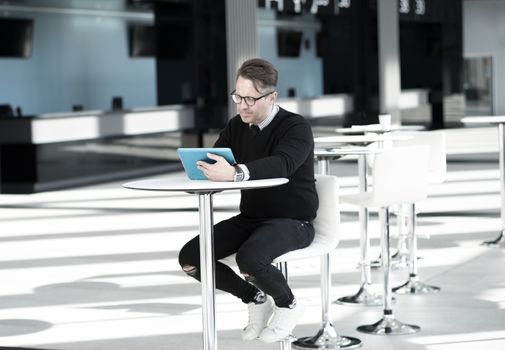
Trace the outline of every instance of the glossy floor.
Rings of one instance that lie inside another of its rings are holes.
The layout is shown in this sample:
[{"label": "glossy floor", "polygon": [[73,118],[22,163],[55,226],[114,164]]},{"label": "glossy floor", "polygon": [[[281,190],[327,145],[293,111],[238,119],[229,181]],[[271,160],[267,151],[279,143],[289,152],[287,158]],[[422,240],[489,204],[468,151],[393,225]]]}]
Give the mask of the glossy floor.
[{"label": "glossy floor", "polygon": [[[184,242],[198,233],[197,199],[191,195],[134,191],[123,189],[118,182],[82,188],[29,195],[0,195],[0,346],[31,347],[45,349],[92,350],[159,349],[202,349],[200,286],[181,272],[177,262],[177,252]],[[332,305],[331,316],[334,325],[341,334],[361,338],[364,349],[441,350],[486,348],[505,349],[505,248],[491,248],[478,245],[484,240],[496,237],[501,226],[499,214],[500,198],[496,154],[485,156],[475,154],[451,159],[447,182],[430,188],[430,198],[419,204],[418,231],[420,235],[420,275],[423,280],[442,288],[441,292],[433,295],[399,295],[393,309],[401,321],[419,325],[422,331],[415,335],[390,337],[367,335],[356,331],[357,326],[376,322],[381,317],[381,308]],[[355,293],[358,287],[359,230],[356,208],[342,205],[342,240],[332,256],[332,299]],[[306,315],[294,332],[296,336],[314,335],[318,328],[320,320],[319,258],[290,263],[290,280],[296,295],[307,307]],[[231,296],[218,292],[217,300],[218,347],[222,350],[277,349],[279,345],[240,341],[240,333],[247,320],[246,307]],[[330,172],[340,177],[341,193],[354,193],[357,187],[356,164],[352,161],[336,161]],[[214,196],[215,222],[237,213],[238,192],[230,192]],[[379,256],[377,216],[373,213],[371,218],[372,256]],[[405,281],[408,272],[402,270],[393,272],[394,286]],[[375,290],[380,291],[381,271],[374,271],[373,278]],[[167,177],[183,176],[178,172]]]}]

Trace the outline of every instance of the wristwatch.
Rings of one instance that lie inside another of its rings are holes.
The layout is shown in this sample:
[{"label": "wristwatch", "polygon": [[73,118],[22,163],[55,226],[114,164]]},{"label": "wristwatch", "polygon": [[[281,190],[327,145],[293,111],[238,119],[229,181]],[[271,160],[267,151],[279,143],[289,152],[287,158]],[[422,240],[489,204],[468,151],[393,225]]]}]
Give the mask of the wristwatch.
[{"label": "wristwatch", "polygon": [[238,182],[243,181],[244,177],[244,173],[242,169],[238,164],[233,165],[235,172],[233,180],[234,182]]}]

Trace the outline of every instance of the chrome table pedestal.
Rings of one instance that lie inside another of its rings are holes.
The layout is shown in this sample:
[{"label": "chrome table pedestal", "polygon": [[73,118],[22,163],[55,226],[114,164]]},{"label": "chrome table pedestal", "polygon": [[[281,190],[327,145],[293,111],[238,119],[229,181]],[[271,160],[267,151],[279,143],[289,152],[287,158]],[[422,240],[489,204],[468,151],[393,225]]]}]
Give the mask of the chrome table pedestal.
[{"label": "chrome table pedestal", "polygon": [[502,229],[497,238],[490,240],[482,242],[482,245],[495,246],[502,245],[500,246],[505,246],[504,232],[505,230],[505,136],[505,132],[504,123],[502,122],[498,124],[499,155],[500,178],[501,200],[502,205],[501,209]]},{"label": "chrome table pedestal", "polygon": [[462,122],[466,124],[494,124],[498,126],[499,165],[500,175],[501,212],[501,219],[502,225],[498,237],[494,239],[482,242],[482,245],[505,247],[505,241],[504,237],[505,227],[505,130],[504,126],[505,122],[505,116],[481,116],[477,117],[466,117],[461,119]]},{"label": "chrome table pedestal", "polygon": [[217,182],[205,180],[191,180],[185,178],[181,179],[155,179],[135,181],[123,184],[123,187],[138,190],[163,191],[185,192],[198,195],[199,205],[199,213],[200,235],[199,239],[200,247],[201,280],[202,302],[202,328],[203,350],[218,350],[215,310],[215,267],[213,243],[213,210],[212,197],[215,193],[228,190],[236,190],[271,187],[281,185],[287,183],[289,179],[281,178],[277,178],[239,182]]}]

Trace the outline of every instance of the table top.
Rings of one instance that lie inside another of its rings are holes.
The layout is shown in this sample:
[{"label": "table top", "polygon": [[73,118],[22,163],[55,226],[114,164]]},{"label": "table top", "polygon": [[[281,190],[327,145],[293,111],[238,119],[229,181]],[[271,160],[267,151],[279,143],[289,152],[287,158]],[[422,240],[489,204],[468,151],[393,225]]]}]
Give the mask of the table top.
[{"label": "table top", "polygon": [[355,144],[366,145],[374,142],[385,141],[398,141],[407,140],[413,137],[408,135],[394,134],[367,134],[365,135],[348,135],[332,136],[318,137],[314,139],[314,143],[332,143]]},{"label": "table top", "polygon": [[313,151],[316,158],[337,158],[342,157],[348,155],[366,155],[381,152],[381,150],[375,148],[363,147],[349,147],[343,146],[345,147],[337,147],[317,148]]},{"label": "table top", "polygon": [[195,193],[213,192],[220,191],[242,189],[253,189],[279,186],[290,181],[286,178],[276,178],[257,180],[253,180],[237,182],[221,182],[206,180],[191,180],[187,178],[173,178],[169,179],[151,179],[129,182],[122,185],[124,188],[139,190],[162,191],[179,191]]},{"label": "table top", "polygon": [[349,128],[339,128],[335,129],[336,132],[342,134],[361,134],[366,132],[379,133],[384,133],[406,131],[417,131],[424,130],[424,126],[420,125],[391,125],[388,129],[383,128],[380,124],[371,124],[367,125],[354,125]]},{"label": "table top", "polygon": [[461,119],[461,123],[462,122],[466,124],[500,124],[505,123],[505,116],[476,116],[474,117],[465,117]]}]

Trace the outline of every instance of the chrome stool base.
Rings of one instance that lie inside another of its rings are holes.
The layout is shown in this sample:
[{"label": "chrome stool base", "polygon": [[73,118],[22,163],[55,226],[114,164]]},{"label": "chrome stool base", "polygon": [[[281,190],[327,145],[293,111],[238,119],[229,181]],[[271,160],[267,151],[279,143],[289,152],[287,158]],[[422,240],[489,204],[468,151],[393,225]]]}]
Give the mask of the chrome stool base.
[{"label": "chrome stool base", "polygon": [[408,281],[399,287],[393,288],[393,292],[400,294],[431,294],[440,292],[440,287],[433,286],[425,284],[426,283],[421,282],[417,276],[411,276]]},{"label": "chrome stool base", "polygon": [[323,350],[342,349],[353,349],[361,347],[362,343],[360,339],[352,337],[342,336],[337,336],[332,327],[332,334],[328,334],[324,329],[321,329],[316,336],[300,338],[292,344],[295,349],[319,349]]},{"label": "chrome stool base", "polygon": [[281,342],[285,342],[292,343],[296,341],[297,339],[297,338],[290,334],[290,335],[287,336],[287,337],[280,340],[278,341]]},{"label": "chrome stool base", "polygon": [[496,239],[488,241],[485,241],[481,243],[481,245],[485,245],[492,246],[498,245],[503,242],[505,242],[504,237],[504,231],[501,231],[499,235]]},{"label": "chrome stool base", "polygon": [[287,337],[278,341],[279,342],[280,350],[291,350],[292,346],[292,343],[298,339],[292,335],[288,335]]},{"label": "chrome stool base", "polygon": [[420,331],[420,326],[405,324],[395,319],[391,313],[390,315],[385,315],[382,319],[375,323],[370,325],[365,325],[357,327],[357,331],[364,333],[378,335],[403,335],[412,334],[416,333]]},{"label": "chrome stool base", "polygon": [[355,295],[342,297],[333,302],[337,304],[352,305],[375,306],[379,306],[383,305],[383,297],[376,293],[372,292],[368,290],[368,284],[363,284]]},{"label": "chrome stool base", "polygon": [[325,322],[322,328],[320,328],[316,335],[311,337],[306,337],[300,338],[293,343],[293,347],[297,349],[319,349],[323,350],[342,349],[352,349],[361,347],[362,343],[360,339],[351,337],[340,336],[330,322]]}]

